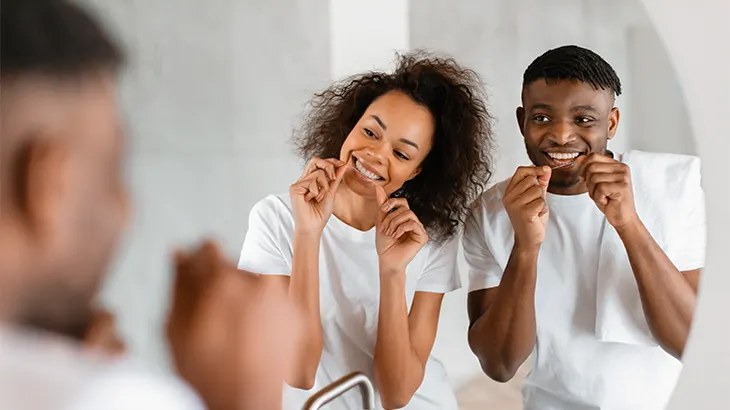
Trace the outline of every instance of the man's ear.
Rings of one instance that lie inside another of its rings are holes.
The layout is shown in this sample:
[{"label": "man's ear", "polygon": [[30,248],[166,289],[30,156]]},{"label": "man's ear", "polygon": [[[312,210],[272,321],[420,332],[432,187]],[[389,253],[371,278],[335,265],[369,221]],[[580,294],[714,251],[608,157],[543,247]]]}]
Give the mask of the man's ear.
[{"label": "man's ear", "polygon": [[17,159],[14,177],[15,190],[18,201],[19,213],[24,217],[29,228],[39,234],[53,232],[63,217],[65,205],[69,191],[68,180],[70,163],[67,150],[62,142],[63,138],[55,138],[51,136],[38,136],[24,139],[28,142],[21,147]]},{"label": "man's ear", "polygon": [[518,106],[516,110],[516,117],[520,131],[521,135],[525,136],[524,135],[524,130],[525,112],[524,108],[522,106]]},{"label": "man's ear", "polygon": [[616,134],[619,123],[620,117],[620,112],[618,107],[613,107],[609,115],[608,122],[609,127],[608,130],[608,141],[614,138]]}]

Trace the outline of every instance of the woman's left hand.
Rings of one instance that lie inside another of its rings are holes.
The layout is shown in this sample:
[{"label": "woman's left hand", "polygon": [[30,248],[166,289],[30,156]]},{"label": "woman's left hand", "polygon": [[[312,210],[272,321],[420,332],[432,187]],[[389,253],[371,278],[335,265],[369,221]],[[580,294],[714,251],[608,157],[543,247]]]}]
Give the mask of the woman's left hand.
[{"label": "woman's left hand", "polygon": [[379,258],[381,273],[385,271],[392,272],[399,272],[404,271],[406,267],[428,240],[428,235],[424,227],[413,211],[409,207],[406,198],[393,198],[389,199],[382,187],[376,185],[377,200],[380,207],[376,230],[376,247]]}]

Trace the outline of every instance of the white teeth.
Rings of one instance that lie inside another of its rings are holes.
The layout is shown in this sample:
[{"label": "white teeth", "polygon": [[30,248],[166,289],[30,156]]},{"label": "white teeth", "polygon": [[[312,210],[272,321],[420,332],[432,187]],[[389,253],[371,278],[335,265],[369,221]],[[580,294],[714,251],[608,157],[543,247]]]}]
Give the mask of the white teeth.
[{"label": "white teeth", "polygon": [[360,162],[356,160],[355,162],[355,166],[358,171],[362,174],[368,178],[372,180],[378,180],[381,178],[380,177],[364,168],[360,163]]},{"label": "white teeth", "polygon": [[548,157],[549,156],[554,159],[563,160],[574,159],[576,158],[581,154],[577,153],[551,153],[548,153]]}]

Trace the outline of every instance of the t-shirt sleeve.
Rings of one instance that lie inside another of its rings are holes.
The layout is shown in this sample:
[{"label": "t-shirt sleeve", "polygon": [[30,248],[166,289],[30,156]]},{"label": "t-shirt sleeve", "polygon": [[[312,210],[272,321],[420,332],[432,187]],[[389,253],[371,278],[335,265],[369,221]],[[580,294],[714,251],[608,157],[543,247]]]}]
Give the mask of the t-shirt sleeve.
[{"label": "t-shirt sleeve", "polygon": [[153,375],[121,371],[101,376],[89,383],[85,390],[78,395],[75,401],[71,406],[65,407],[71,410],[125,410],[129,409],[142,410],[156,410],[160,409],[179,410],[204,410],[205,406],[199,396],[185,384],[174,379],[158,377]]},{"label": "t-shirt sleeve", "polygon": [[249,225],[242,248],[238,264],[239,269],[258,274],[271,275],[284,275],[289,276],[291,272],[291,257],[290,235],[287,235],[286,221],[287,215],[285,205],[276,197],[270,196],[257,203],[252,209],[249,216]]},{"label": "t-shirt sleeve", "polygon": [[687,189],[682,197],[686,199],[685,214],[676,220],[681,221],[681,229],[678,233],[678,243],[669,257],[680,272],[703,268],[705,264],[706,248],[706,234],[705,195],[701,185],[701,176],[699,159],[695,159],[691,165],[687,182]]},{"label": "t-shirt sleeve", "polygon": [[487,242],[487,237],[485,227],[485,218],[482,207],[478,206],[470,212],[465,222],[462,246],[468,269],[469,284],[468,289],[469,292],[496,287],[500,284],[503,272],[502,268],[493,255]]},{"label": "t-shirt sleeve", "polygon": [[442,293],[448,293],[458,289],[462,286],[457,263],[459,236],[455,235],[439,246],[432,249],[427,261],[425,268],[418,280],[415,291],[419,292]]}]

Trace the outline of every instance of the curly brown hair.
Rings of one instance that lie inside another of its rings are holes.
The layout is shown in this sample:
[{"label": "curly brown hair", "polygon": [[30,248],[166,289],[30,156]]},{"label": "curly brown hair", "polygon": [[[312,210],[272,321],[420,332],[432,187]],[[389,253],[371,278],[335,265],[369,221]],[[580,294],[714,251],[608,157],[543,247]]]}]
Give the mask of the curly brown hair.
[{"label": "curly brown hair", "polygon": [[350,77],[331,86],[324,91],[316,94],[311,101],[302,126],[294,135],[292,140],[299,155],[306,161],[315,156],[323,158],[338,158],[343,143],[366,110],[377,98],[391,91],[401,91],[428,109],[436,122],[431,150],[421,165],[421,172],[392,195],[406,198],[411,208],[423,224],[432,240],[440,242],[453,236],[464,219],[470,204],[483,190],[492,174],[491,150],[493,146],[492,117],[488,112],[483,84],[478,74],[472,70],[459,66],[453,58],[437,57],[422,50],[398,56],[394,73],[370,72]]}]

